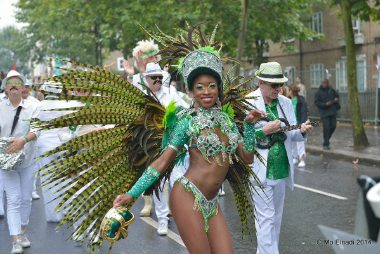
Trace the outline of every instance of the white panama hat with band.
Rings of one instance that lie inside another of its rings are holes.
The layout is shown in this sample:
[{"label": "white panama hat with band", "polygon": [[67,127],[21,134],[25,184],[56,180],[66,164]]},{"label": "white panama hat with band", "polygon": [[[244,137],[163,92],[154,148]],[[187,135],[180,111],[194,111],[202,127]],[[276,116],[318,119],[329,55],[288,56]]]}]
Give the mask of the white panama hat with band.
[{"label": "white panama hat with band", "polygon": [[276,62],[270,62],[266,63],[262,63],[258,71],[256,71],[255,76],[259,79],[267,82],[274,83],[284,83],[288,81],[288,77],[287,79],[283,74],[282,68],[280,64]]},{"label": "white panama hat with band", "polygon": [[148,63],[146,67],[146,72],[143,73],[144,76],[163,76],[163,72],[159,64],[157,63]]},{"label": "white panama hat with band", "polygon": [[21,79],[24,85],[26,84],[26,78],[18,72],[14,70],[10,70],[7,75],[6,78],[5,78],[2,80],[1,89],[4,89],[6,85],[8,79],[10,79],[12,77],[17,77]]}]

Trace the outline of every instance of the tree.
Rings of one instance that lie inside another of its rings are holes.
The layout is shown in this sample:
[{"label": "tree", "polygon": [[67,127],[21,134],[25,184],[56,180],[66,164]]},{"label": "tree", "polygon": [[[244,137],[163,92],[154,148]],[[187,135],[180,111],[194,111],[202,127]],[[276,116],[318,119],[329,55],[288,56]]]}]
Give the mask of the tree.
[{"label": "tree", "polygon": [[25,74],[29,72],[30,70],[28,66],[30,55],[31,48],[30,43],[25,33],[22,32],[14,27],[10,26],[4,28],[0,30],[0,69],[6,73],[8,70],[9,72],[15,63],[18,71]]},{"label": "tree", "polygon": [[340,13],[344,28],[344,38],[346,47],[347,67],[348,92],[349,100],[349,107],[352,117],[353,138],[355,147],[367,147],[369,144],[364,128],[361,115],[358,93],[357,83],[356,60],[356,54],[355,39],[352,26],[352,15],[366,21],[373,20],[379,20],[380,16],[380,0],[369,1],[361,0],[333,0],[332,4],[340,7]]},{"label": "tree", "polygon": [[83,62],[100,65],[102,64],[102,55],[104,45],[108,42],[103,35],[103,28],[108,26],[102,24],[107,14],[107,9],[111,8],[111,1],[106,1],[96,0],[92,1],[78,0],[79,1],[69,0],[62,1],[56,0],[49,1],[39,0],[30,1],[26,0],[20,0],[17,5],[18,9],[16,17],[19,21],[28,24],[25,29],[30,38],[34,43],[35,51],[34,60],[43,61],[46,56],[57,56],[69,58]]},{"label": "tree", "polygon": [[[30,24],[26,28],[28,33],[38,46],[36,50],[40,56],[53,54],[95,64],[101,64],[102,59],[107,52],[117,49],[122,51],[125,56],[131,55],[132,50],[138,40],[146,38],[145,34],[136,24],[140,24],[149,30],[153,30],[157,26],[168,34],[174,35],[177,28],[185,27],[186,23],[193,24],[204,23],[203,30],[212,31],[216,23],[220,24],[216,39],[223,41],[223,54],[230,56],[237,56],[238,51],[240,59],[253,61],[255,49],[260,53],[264,50],[258,46],[264,45],[267,40],[279,41],[294,37],[305,36],[309,31],[304,25],[301,18],[310,10],[312,0],[295,0],[283,1],[279,0],[253,1],[242,0],[244,5],[237,1],[233,3],[229,0],[163,0],[159,1],[143,0],[115,0],[111,1],[95,0],[91,1],[85,0],[20,0],[18,4],[19,11],[17,17],[19,21]],[[246,18],[240,18],[242,9]]]}]

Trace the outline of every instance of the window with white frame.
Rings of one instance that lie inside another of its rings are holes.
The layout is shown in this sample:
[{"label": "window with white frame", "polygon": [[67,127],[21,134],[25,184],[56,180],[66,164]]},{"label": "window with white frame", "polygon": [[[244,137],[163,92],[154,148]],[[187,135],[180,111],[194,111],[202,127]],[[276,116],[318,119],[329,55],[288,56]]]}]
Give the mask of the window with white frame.
[{"label": "window with white frame", "polygon": [[293,66],[288,66],[284,68],[284,76],[288,78],[287,85],[291,85],[294,84],[295,78],[295,67]]},{"label": "window with white frame", "polygon": [[[365,55],[360,55],[356,57],[357,62],[356,66],[357,76],[357,83],[358,91],[361,92],[365,92],[367,89],[367,77],[366,72],[367,74],[366,67],[367,69],[366,63],[366,59]],[[341,57],[343,58],[336,62],[336,85],[340,92],[346,92],[348,84],[347,79],[347,64],[346,57]]]},{"label": "window with white frame", "polygon": [[325,77],[325,73],[324,66],[323,64],[311,64],[310,67],[310,83],[311,87],[319,87],[322,81]]},{"label": "window with white frame", "polygon": [[353,19],[352,21],[352,25],[354,33],[357,34],[361,34],[361,23],[359,19]]},{"label": "window with white frame", "polygon": [[311,21],[311,29],[317,33],[323,33],[323,12],[316,12],[312,14]]},{"label": "window with white frame", "polygon": [[344,57],[336,62],[336,86],[338,91],[343,92],[347,91],[347,77],[346,64],[346,60]]}]

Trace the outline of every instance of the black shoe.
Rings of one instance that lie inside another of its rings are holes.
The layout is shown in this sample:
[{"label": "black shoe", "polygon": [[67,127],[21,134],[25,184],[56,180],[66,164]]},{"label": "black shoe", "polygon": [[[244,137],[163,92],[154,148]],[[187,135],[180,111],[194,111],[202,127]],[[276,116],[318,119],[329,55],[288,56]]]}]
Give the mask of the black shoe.
[{"label": "black shoe", "polygon": [[330,147],[327,145],[326,147],[324,144],[323,149],[326,150],[330,150]]}]

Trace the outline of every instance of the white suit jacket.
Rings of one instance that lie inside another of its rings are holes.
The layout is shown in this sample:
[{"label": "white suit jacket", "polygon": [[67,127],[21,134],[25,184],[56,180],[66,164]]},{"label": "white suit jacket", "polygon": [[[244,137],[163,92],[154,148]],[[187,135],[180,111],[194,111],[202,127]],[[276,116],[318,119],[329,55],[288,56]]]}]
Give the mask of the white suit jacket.
[{"label": "white suit jacket", "polygon": [[[286,132],[287,138],[284,143],[286,150],[289,163],[289,176],[285,179],[287,184],[289,188],[293,190],[294,186],[294,169],[292,153],[292,142],[297,141],[303,141],[304,139],[299,129]],[[251,165],[253,170],[258,177],[262,184],[274,185],[278,180],[274,180],[268,179],[266,177],[267,170],[266,166],[266,162],[268,157],[268,149],[260,149],[256,147],[257,152],[264,158],[265,164],[261,163],[255,155],[253,164]],[[296,118],[291,101],[291,100],[284,96],[279,95],[278,100],[283,110],[290,125],[294,125],[297,124]],[[266,112],[264,100],[261,91],[258,87],[258,89],[246,96],[254,96],[258,98],[256,100],[250,99],[248,101],[259,109]],[[277,107],[277,111],[280,118],[285,118],[281,110],[279,104]],[[255,185],[255,182],[252,178],[251,180]]]}]

